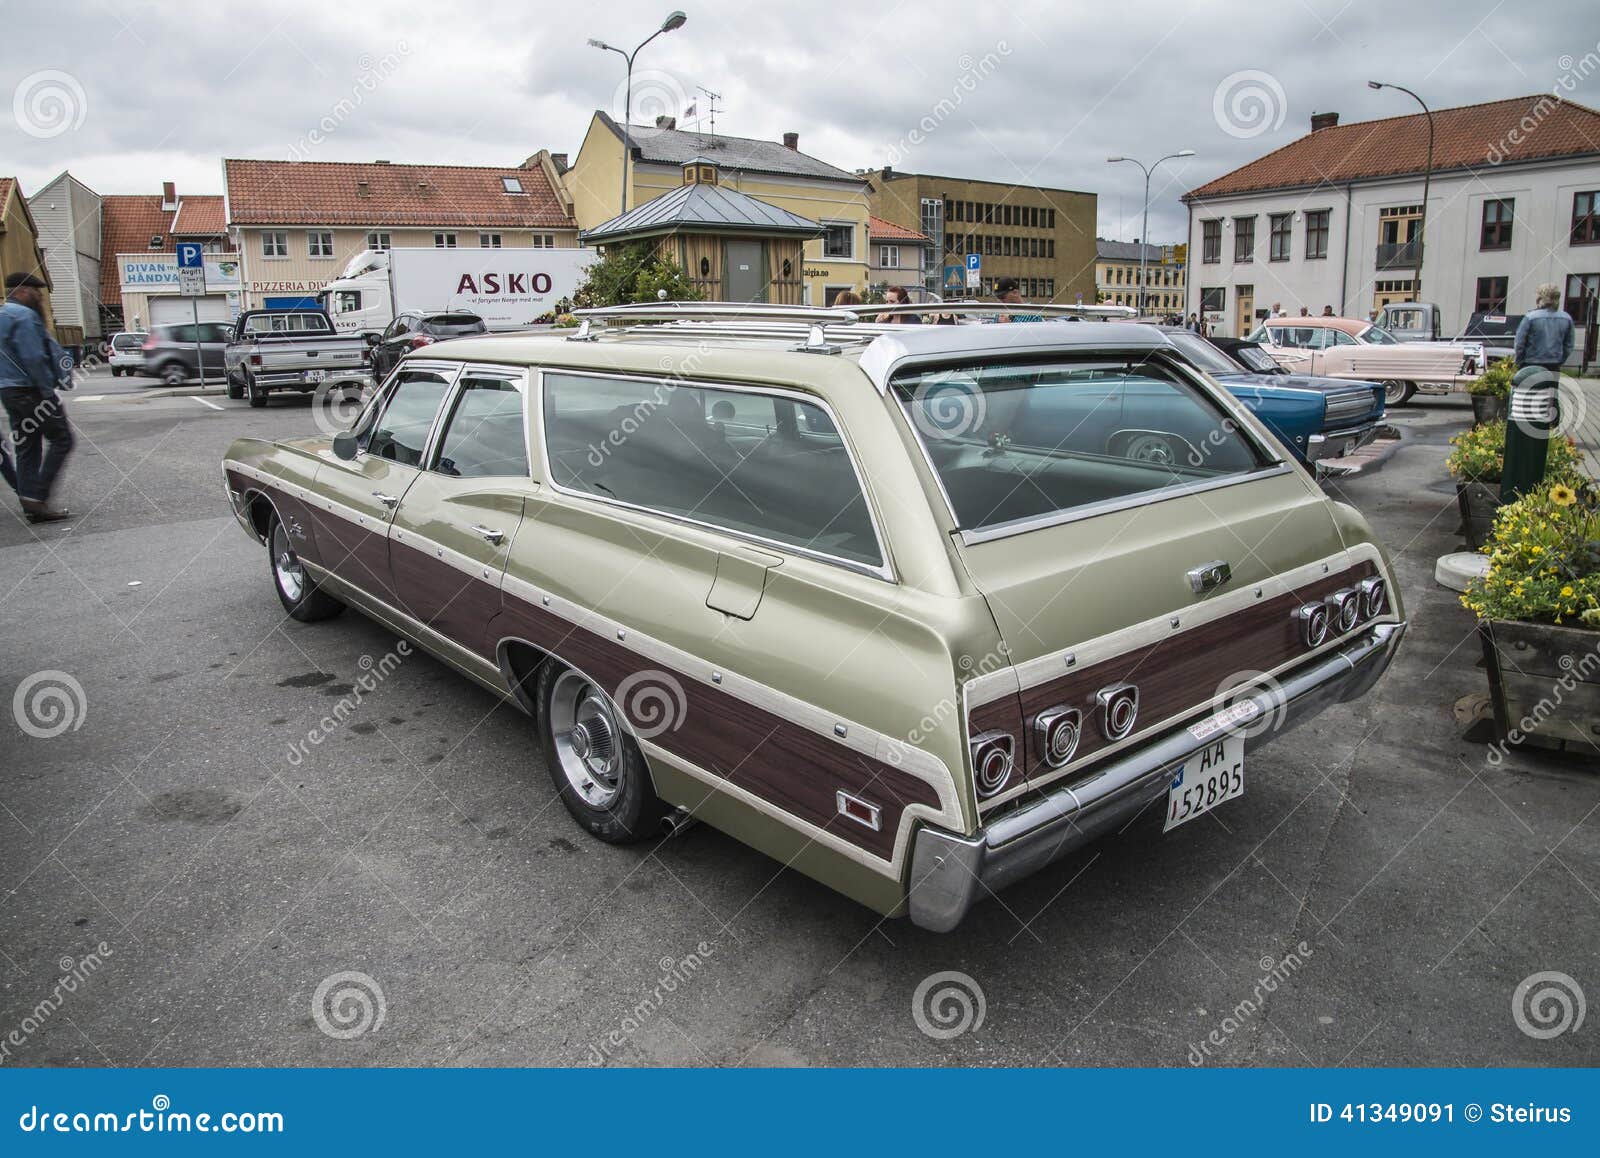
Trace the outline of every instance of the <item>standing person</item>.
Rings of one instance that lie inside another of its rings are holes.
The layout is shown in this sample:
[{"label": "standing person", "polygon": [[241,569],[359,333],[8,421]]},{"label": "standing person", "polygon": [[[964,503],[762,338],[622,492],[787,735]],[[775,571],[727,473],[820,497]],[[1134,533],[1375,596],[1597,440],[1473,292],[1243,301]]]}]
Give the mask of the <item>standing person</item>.
[{"label": "standing person", "polygon": [[32,274],[17,272],[5,277],[6,301],[0,307],[0,399],[11,421],[16,452],[15,475],[21,505],[30,522],[58,521],[70,517],[68,510],[49,506],[52,485],[72,447],[73,438],[57,389],[62,377],[57,346],[44,327],[40,309],[45,282]]},{"label": "standing person", "polygon": [[1336,317],[1335,313],[1331,304],[1325,304],[1322,314],[1323,317]]},{"label": "standing person", "polygon": [[1199,334],[1201,329],[1197,313],[1191,312],[1188,316],[1186,327],[1189,331]]},{"label": "standing person", "polygon": [[836,307],[858,306],[862,304],[862,297],[853,290],[847,289],[838,293],[831,304]]},{"label": "standing person", "polygon": [[1309,308],[1303,305],[1300,309],[1300,317],[1309,317]]},{"label": "standing person", "polygon": [[[909,293],[905,287],[898,285],[890,285],[885,291],[885,304],[889,306],[908,306],[912,304]],[[922,317],[913,313],[898,313],[891,310],[876,315],[876,322],[883,323],[917,324],[922,322]]]},{"label": "standing person", "polygon": [[1283,307],[1281,302],[1274,302],[1269,316],[1273,318],[1280,318],[1288,316]]},{"label": "standing person", "polygon": [[[1020,292],[1020,283],[1015,277],[1002,277],[996,284],[994,292],[996,299],[1007,304],[1022,304],[1024,300]],[[1043,322],[1043,316],[1038,314],[1020,313],[1013,314],[1008,312],[997,315],[994,320],[998,322]]]},{"label": "standing person", "polygon": [[1543,481],[1548,442],[1559,419],[1558,383],[1561,368],[1572,355],[1575,345],[1575,325],[1569,314],[1559,308],[1561,291],[1556,284],[1543,284],[1536,291],[1537,308],[1524,316],[1515,335],[1513,359],[1519,368],[1513,378],[1508,417],[1501,494],[1502,502],[1512,502]]}]

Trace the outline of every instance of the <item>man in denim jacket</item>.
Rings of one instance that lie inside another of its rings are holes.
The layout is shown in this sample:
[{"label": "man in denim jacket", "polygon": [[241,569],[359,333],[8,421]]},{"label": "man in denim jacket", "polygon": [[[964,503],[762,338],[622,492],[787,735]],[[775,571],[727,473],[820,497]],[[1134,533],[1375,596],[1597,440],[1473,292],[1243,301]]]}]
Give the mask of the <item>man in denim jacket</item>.
[{"label": "man in denim jacket", "polygon": [[0,398],[11,421],[16,454],[16,485],[23,510],[31,522],[56,521],[70,517],[66,510],[49,506],[50,489],[72,446],[73,437],[56,388],[65,374],[58,347],[45,329],[39,310],[44,282],[33,274],[13,273],[5,278],[6,300],[0,307]]}]

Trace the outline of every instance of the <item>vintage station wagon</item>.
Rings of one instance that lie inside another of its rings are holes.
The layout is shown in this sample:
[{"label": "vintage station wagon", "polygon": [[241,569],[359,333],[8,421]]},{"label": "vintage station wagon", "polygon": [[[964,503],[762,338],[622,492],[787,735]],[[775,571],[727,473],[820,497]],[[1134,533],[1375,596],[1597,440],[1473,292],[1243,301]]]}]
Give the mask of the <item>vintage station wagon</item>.
[{"label": "vintage station wagon", "polygon": [[[333,438],[235,442],[224,461],[227,490],[240,524],[266,546],[269,575],[289,615],[310,622],[352,606],[418,643],[530,714],[551,779],[573,818],[603,841],[636,841],[701,819],[879,911],[949,931],[981,900],[1149,808],[1169,829],[1239,796],[1261,745],[1297,721],[1364,692],[1386,667],[1405,627],[1389,564],[1360,515],[1325,495],[1241,403],[1177,355],[1154,328],[1113,322],[878,326],[851,310],[666,304],[594,311],[574,333],[473,337],[403,359],[349,430]],[[1171,460],[1138,453],[1153,435],[1185,449]]]}]

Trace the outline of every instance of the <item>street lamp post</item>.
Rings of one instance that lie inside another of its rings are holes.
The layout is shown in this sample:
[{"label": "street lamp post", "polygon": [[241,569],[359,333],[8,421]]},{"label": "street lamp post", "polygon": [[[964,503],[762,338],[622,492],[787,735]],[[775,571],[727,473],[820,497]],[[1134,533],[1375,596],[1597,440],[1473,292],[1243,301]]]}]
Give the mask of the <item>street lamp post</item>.
[{"label": "street lamp post", "polygon": [[631,149],[631,73],[635,57],[648,44],[659,35],[681,28],[687,21],[687,15],[681,10],[674,10],[663,22],[660,27],[630,52],[614,46],[595,38],[590,38],[587,42],[589,46],[623,55],[626,65],[625,105],[623,126],[624,150],[622,169],[621,211],[626,214],[628,198],[628,175]]},{"label": "street lamp post", "polygon": [[1143,209],[1140,243],[1140,275],[1137,299],[1139,315],[1143,316],[1146,295],[1148,238],[1148,210],[1150,179],[1156,168],[1166,160],[1195,156],[1195,150],[1185,149],[1176,153],[1164,156],[1147,167],[1135,158],[1124,156],[1115,156],[1107,158],[1107,163],[1129,162],[1137,165],[1144,173],[1144,186]]},{"label": "street lamp post", "polygon": [[1422,109],[1427,121],[1428,141],[1424,179],[1424,189],[1421,213],[1418,225],[1418,245],[1420,251],[1414,279],[1414,301],[1422,301],[1423,266],[1426,259],[1425,235],[1434,147],[1434,123],[1431,111],[1421,97],[1409,89],[1398,85],[1369,80],[1367,84],[1370,89],[1377,90],[1387,88],[1402,92],[1414,99]]}]

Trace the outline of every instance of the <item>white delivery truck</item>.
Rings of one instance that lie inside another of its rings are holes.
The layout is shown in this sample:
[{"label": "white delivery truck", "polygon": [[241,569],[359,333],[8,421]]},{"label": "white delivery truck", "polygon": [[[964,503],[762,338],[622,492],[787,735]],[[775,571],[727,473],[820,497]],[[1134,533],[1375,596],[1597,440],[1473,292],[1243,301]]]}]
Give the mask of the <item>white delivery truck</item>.
[{"label": "white delivery truck", "polygon": [[432,312],[460,311],[479,315],[491,331],[515,330],[535,324],[566,307],[583,280],[585,267],[596,257],[595,250],[575,248],[398,248],[362,251],[350,260],[341,276],[329,282],[317,296],[339,332],[382,332],[397,314],[411,309]]}]

